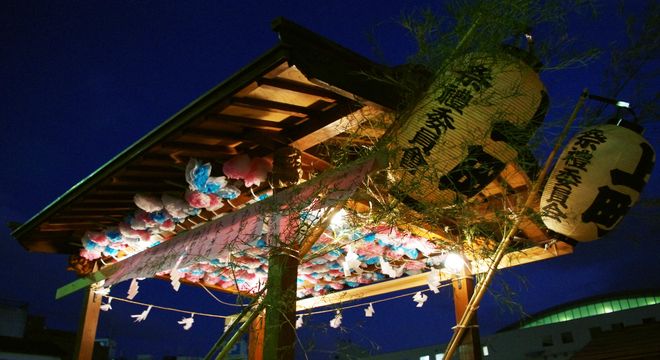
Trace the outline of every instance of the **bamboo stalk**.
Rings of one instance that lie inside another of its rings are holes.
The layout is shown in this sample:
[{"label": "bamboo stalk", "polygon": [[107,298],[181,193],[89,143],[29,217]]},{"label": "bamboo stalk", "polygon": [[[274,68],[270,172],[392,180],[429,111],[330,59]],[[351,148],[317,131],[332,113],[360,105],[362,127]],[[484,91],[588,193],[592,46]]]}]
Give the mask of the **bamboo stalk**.
[{"label": "bamboo stalk", "polygon": [[467,327],[474,316],[485,293],[504,255],[506,250],[518,229],[524,214],[531,206],[536,199],[536,195],[548,172],[557,153],[576,118],[579,110],[588,96],[588,92],[586,88],[581,95],[547,159],[524,204],[517,215],[511,229],[507,233],[496,249],[493,261],[490,265],[483,280],[477,284],[474,294],[468,303],[465,312],[456,327],[445,352],[445,359],[451,359],[458,347],[461,341]]},{"label": "bamboo stalk", "polygon": [[231,338],[216,357],[215,360],[220,360],[225,358],[235,343],[238,341],[251,325],[254,320],[261,312],[265,305],[262,301],[254,310],[246,320]]},{"label": "bamboo stalk", "polygon": [[[240,322],[241,319],[253,308],[255,303],[259,298],[261,296],[257,296],[252,302],[249,306],[245,307],[239,314],[234,321],[224,333],[220,337],[207,353],[204,358],[204,360],[210,360],[215,352],[216,352],[225,341],[229,335],[233,332],[236,327]],[[228,346],[226,346],[221,350],[223,350]]]}]

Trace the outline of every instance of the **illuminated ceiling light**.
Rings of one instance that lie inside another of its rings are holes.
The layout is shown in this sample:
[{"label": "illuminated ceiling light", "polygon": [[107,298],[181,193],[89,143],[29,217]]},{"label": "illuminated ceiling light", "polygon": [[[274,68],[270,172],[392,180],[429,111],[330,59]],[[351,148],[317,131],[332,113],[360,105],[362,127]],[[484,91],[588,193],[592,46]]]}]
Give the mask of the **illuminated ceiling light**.
[{"label": "illuminated ceiling light", "polygon": [[466,264],[462,256],[456,253],[451,252],[447,254],[444,262],[444,266],[449,272],[456,273],[461,273],[464,269]]},{"label": "illuminated ceiling light", "polygon": [[617,101],[615,105],[618,107],[627,108],[629,108],[630,107],[630,103],[623,101]]},{"label": "illuminated ceiling light", "polygon": [[341,209],[332,217],[330,225],[333,227],[340,227],[344,226],[346,222],[345,220],[346,212],[344,209]]}]

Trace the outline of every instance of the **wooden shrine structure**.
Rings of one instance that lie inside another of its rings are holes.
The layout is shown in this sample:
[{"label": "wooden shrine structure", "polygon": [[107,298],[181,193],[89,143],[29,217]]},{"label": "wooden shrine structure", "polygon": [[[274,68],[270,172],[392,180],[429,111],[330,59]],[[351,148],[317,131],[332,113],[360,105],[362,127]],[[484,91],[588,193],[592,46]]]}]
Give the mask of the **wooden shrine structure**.
[{"label": "wooden shrine structure", "polygon": [[[95,264],[76,257],[80,249],[80,239],[86,232],[116,225],[134,208],[134,195],[138,193],[180,192],[187,187],[183,172],[189,159],[196,158],[215,164],[222,164],[235,155],[270,156],[279,148],[291,146],[302,153],[303,179],[322,173],[333,167],[326,149],[338,146],[372,146],[384,134],[402,100],[398,89],[368,74],[397,78],[410,69],[385,67],[284,19],[277,19],[272,28],[280,36],[277,45],[237,73],[190,104],[76,185],[31,219],[13,230],[12,235],[29,251],[75,255],[71,266],[83,276],[91,273]],[[515,239],[517,246],[505,255],[499,267],[514,266],[572,253],[572,246],[550,237],[541,224],[532,219],[523,219]],[[508,164],[503,172],[475,197],[474,207],[484,218],[493,217],[503,203],[516,204],[529,195],[531,186],[529,176],[514,164]],[[428,274],[424,272],[298,300],[296,306],[299,311],[426,285]],[[250,205],[254,197],[248,190],[214,213],[204,210],[181,223],[166,236],[171,238],[219,216]],[[98,314],[99,298],[89,291],[85,304],[87,316],[81,322],[79,359],[91,358],[89,341],[93,342]],[[447,239],[441,227],[431,225],[417,230],[432,239]],[[473,273],[485,272],[490,263],[467,254]],[[469,297],[469,286],[456,287],[457,314]],[[257,194],[267,190],[270,185],[263,183],[252,191]],[[238,289],[225,289],[209,285],[210,289],[238,294]],[[259,345],[262,340],[255,334],[250,343]],[[256,360],[263,354],[251,350],[251,357]]]}]

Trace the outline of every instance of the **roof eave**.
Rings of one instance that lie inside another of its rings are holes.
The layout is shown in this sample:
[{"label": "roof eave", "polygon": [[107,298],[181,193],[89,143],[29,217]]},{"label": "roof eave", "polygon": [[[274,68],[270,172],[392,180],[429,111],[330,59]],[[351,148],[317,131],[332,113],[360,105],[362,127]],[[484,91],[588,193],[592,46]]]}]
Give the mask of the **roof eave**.
[{"label": "roof eave", "polygon": [[289,58],[289,47],[278,44],[259,58],[236,73],[236,74],[199,97],[127,148],[114,157],[88,176],[83,179],[23,224],[19,226],[11,232],[12,236],[17,239],[26,250],[34,250],[29,241],[28,234],[43,221],[74,200],[88,190],[154,145],[166,137],[192,121],[204,112],[223,99],[244,87],[258,75],[263,73],[278,65]]}]

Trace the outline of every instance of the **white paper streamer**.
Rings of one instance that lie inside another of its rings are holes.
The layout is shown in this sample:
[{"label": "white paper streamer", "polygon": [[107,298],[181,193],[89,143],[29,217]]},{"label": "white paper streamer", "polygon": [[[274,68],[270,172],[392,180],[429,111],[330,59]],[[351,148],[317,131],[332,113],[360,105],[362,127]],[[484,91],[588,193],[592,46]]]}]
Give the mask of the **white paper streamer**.
[{"label": "white paper streamer", "polygon": [[139,287],[138,280],[137,278],[133,278],[131,282],[128,290],[127,299],[131,300],[137,295],[139,291]]},{"label": "white paper streamer", "polygon": [[150,311],[152,308],[151,304],[146,310],[144,310],[141,314],[131,315],[131,317],[135,319],[134,322],[141,322],[145,320],[148,316]]},{"label": "white paper streamer", "polygon": [[419,291],[413,297],[413,301],[417,302],[416,308],[421,308],[428,299],[428,296],[424,294]]},{"label": "white paper streamer", "polygon": [[338,310],[337,309],[335,316],[330,322],[330,326],[333,328],[337,328],[341,325],[342,321],[342,316],[340,311]]},{"label": "white paper streamer", "polygon": [[187,318],[185,317],[181,319],[183,320],[178,321],[178,325],[179,324],[183,325],[183,329],[185,330],[189,330],[192,326],[194,322],[194,314],[191,314],[191,316]]},{"label": "white paper streamer", "polygon": [[109,298],[107,303],[100,306],[100,310],[105,311],[113,310],[112,309],[111,303],[113,299],[114,298]]},{"label": "white paper streamer", "polygon": [[439,293],[439,288],[441,284],[440,272],[437,268],[432,268],[430,272],[428,273],[427,278],[427,282],[428,286],[431,291],[436,294]]},{"label": "white paper streamer", "polygon": [[364,309],[365,313],[365,317],[373,317],[373,315],[375,312],[375,311],[371,302],[368,307]]}]

